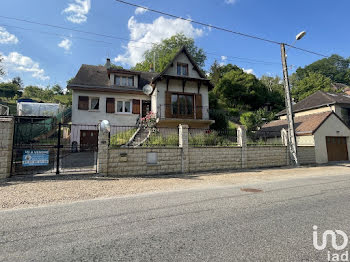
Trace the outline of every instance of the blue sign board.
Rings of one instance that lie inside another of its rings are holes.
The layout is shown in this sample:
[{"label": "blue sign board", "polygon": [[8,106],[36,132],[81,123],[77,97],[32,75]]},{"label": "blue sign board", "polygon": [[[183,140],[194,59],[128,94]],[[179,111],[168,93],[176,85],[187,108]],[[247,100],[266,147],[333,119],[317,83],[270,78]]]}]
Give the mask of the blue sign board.
[{"label": "blue sign board", "polygon": [[22,162],[22,166],[47,166],[49,163],[49,150],[24,150],[23,155]]}]

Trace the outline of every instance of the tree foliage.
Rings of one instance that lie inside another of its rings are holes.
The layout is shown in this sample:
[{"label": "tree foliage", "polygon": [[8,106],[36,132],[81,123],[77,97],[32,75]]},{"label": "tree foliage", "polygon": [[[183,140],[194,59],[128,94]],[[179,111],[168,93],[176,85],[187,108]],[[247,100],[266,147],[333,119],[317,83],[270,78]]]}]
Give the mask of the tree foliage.
[{"label": "tree foliage", "polygon": [[345,85],[350,85],[350,58],[346,59],[338,55],[333,55],[328,58],[321,59],[313,63],[302,68],[299,67],[293,75],[291,80],[299,81],[309,76],[309,73],[317,73],[324,76],[328,78],[333,82],[347,84]]},{"label": "tree foliage", "polygon": [[23,83],[22,79],[18,76],[16,77],[15,77],[12,79],[12,83],[16,85],[21,89],[23,87]]},{"label": "tree foliage", "polygon": [[269,95],[267,89],[253,74],[249,74],[245,73],[242,69],[238,68],[225,73],[218,83],[215,87],[214,92],[223,103],[229,108],[234,108],[236,107],[245,110],[256,110],[265,105],[268,100]]},{"label": "tree foliage", "polygon": [[3,60],[2,56],[1,55],[0,53],[0,76],[4,75],[5,73],[5,72],[2,65],[1,64]]},{"label": "tree foliage", "polygon": [[319,90],[321,90],[327,92],[334,92],[335,90],[331,87],[331,83],[332,83],[331,79],[321,74],[313,72],[309,72],[307,76],[303,78],[303,79],[296,82],[292,89],[292,94],[296,102],[297,102],[303,99]]},{"label": "tree foliage", "polygon": [[154,68],[155,72],[159,72],[163,71],[168,64],[174,57],[179,50],[184,46],[185,46],[199,67],[202,68],[204,67],[206,56],[202,48],[198,48],[195,44],[194,39],[185,36],[185,35],[181,33],[173,36],[167,39],[164,39],[161,43],[153,45],[153,47],[144,53],[144,61],[137,63],[133,69],[140,71],[148,71],[153,63],[155,55],[156,64]]},{"label": "tree foliage", "polygon": [[11,98],[15,97],[16,95],[19,96],[20,94],[18,85],[17,85],[13,83],[0,83],[0,97],[4,97],[8,99]]}]

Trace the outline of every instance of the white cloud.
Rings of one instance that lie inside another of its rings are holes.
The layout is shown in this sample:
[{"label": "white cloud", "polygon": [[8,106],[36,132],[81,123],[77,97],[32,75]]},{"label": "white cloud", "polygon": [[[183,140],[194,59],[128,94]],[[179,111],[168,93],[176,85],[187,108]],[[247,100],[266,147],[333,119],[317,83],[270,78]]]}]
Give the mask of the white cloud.
[{"label": "white cloud", "polygon": [[225,3],[228,4],[232,4],[236,3],[236,0],[225,0]]},{"label": "white cloud", "polygon": [[151,44],[146,43],[160,43],[164,39],[169,38],[174,35],[178,33],[182,33],[188,37],[196,38],[202,36],[205,30],[194,28],[190,22],[180,19],[170,19],[162,17],[162,16],[156,19],[151,23],[138,23],[133,15],[128,22],[128,28],[130,32],[130,36],[131,40],[125,48],[127,52],[114,58],[114,61],[121,63],[125,65],[133,66],[137,63],[143,60],[143,55],[145,51],[151,48]]},{"label": "white cloud", "polygon": [[19,42],[18,38],[14,35],[10,33],[6,30],[6,28],[0,26],[0,44],[17,44]]},{"label": "white cloud", "polygon": [[33,61],[30,57],[24,56],[21,54],[17,52],[11,52],[7,56],[1,53],[0,53],[3,58],[3,62],[6,70],[8,71],[19,72],[24,72],[31,73],[31,76],[38,79],[43,80],[49,80],[50,78],[51,77],[45,75],[45,73],[44,69],[40,68],[40,67],[39,63]]},{"label": "white cloud", "polygon": [[221,60],[219,64],[220,66],[224,66],[226,64],[227,56],[221,56]]},{"label": "white cloud", "polygon": [[140,7],[137,7],[135,10],[135,15],[146,13],[148,10]]},{"label": "white cloud", "polygon": [[67,18],[70,22],[79,24],[83,23],[87,21],[87,14],[88,14],[91,7],[91,0],[73,0],[76,2],[74,3],[70,3],[66,9],[64,9],[62,13],[64,13],[68,15]]},{"label": "white cloud", "polygon": [[72,45],[72,41],[70,39],[66,38],[62,40],[58,45],[60,47],[64,49],[65,49],[66,52],[69,52]]},{"label": "white cloud", "polygon": [[246,69],[242,68],[245,73],[251,74],[255,74],[255,73],[253,69]]}]

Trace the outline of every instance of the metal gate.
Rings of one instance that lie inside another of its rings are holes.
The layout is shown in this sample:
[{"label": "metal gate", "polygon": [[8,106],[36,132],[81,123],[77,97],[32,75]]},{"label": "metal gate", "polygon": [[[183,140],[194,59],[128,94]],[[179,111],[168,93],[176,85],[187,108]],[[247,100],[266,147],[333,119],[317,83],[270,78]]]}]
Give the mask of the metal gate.
[{"label": "metal gate", "polygon": [[[97,147],[98,125],[79,125],[55,123],[52,119],[38,119],[33,118],[29,119],[15,120],[14,140],[12,160],[11,175],[41,174],[82,173],[97,173]],[[85,138],[90,133],[90,139]],[[91,133],[93,133],[93,139],[91,139]]]}]

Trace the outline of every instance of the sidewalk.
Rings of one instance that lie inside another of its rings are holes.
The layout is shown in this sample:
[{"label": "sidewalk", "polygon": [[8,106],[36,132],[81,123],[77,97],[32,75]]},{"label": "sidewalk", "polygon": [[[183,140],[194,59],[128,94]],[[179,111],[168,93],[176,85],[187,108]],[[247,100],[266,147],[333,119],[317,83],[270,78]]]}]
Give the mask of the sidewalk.
[{"label": "sidewalk", "polygon": [[46,205],[53,203],[64,203],[97,198],[121,196],[149,192],[156,192],[205,187],[225,186],[232,185],[245,185],[263,181],[275,181],[295,178],[325,176],[332,176],[342,174],[350,174],[350,163],[344,163],[335,165],[311,167],[291,168],[280,168],[232,171],[228,172],[212,173],[201,173],[182,175],[183,174],[175,175],[153,176],[119,178],[113,177],[101,177],[89,175],[39,175],[32,177],[13,177],[6,181],[0,182],[0,209],[19,208]]}]

